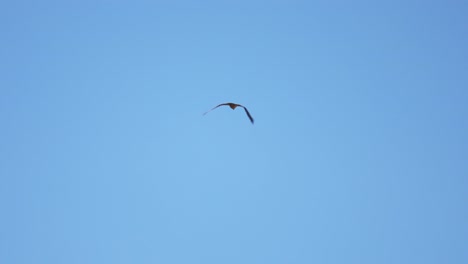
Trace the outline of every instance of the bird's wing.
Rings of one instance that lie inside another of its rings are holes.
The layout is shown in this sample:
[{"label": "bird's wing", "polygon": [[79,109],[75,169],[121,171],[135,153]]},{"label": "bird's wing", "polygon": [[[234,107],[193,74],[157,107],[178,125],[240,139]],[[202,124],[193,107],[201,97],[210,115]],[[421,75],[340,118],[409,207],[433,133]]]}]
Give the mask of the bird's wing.
[{"label": "bird's wing", "polygon": [[209,112],[221,106],[226,105],[230,105],[227,103],[222,103],[224,104],[220,104],[216,106],[204,113],[202,114],[205,115]]},{"label": "bird's wing", "polygon": [[250,114],[246,107],[245,107],[241,105],[239,105],[243,108],[244,108],[245,111],[252,124],[254,124],[254,120],[252,116]]}]

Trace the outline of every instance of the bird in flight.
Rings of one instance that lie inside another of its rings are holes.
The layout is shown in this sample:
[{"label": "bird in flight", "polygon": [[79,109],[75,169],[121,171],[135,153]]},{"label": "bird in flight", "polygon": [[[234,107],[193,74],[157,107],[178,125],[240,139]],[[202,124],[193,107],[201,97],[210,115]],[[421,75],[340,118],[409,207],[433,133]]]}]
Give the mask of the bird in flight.
[{"label": "bird in flight", "polygon": [[242,107],[245,111],[252,124],[254,124],[254,120],[248,111],[247,108],[239,104],[231,103],[224,103],[216,106],[210,110],[204,113],[203,115],[205,115],[209,112],[221,106],[225,106],[226,105],[230,107],[233,111],[236,107]]}]

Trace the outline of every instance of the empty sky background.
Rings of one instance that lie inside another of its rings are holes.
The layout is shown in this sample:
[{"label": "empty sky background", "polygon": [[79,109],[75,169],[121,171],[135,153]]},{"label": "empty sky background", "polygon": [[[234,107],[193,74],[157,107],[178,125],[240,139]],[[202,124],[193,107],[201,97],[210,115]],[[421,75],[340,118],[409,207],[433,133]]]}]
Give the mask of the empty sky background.
[{"label": "empty sky background", "polygon": [[[49,1],[14,1],[0,3],[0,263],[168,263],[468,263],[468,5],[467,1]],[[201,113],[224,101],[246,105],[257,122],[251,125],[242,109],[220,108],[203,117]]]}]

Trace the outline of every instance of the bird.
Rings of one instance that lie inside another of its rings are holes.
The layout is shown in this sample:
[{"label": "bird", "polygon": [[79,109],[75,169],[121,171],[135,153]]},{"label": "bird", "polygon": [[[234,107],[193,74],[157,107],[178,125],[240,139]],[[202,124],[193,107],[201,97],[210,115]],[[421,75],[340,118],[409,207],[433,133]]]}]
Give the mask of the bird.
[{"label": "bird", "polygon": [[216,106],[210,110],[204,113],[203,115],[205,115],[209,112],[221,106],[225,106],[226,105],[230,107],[233,111],[236,107],[242,107],[245,111],[248,117],[252,124],[254,124],[254,120],[252,116],[250,114],[246,107],[243,106],[239,104],[233,103],[223,103]]}]

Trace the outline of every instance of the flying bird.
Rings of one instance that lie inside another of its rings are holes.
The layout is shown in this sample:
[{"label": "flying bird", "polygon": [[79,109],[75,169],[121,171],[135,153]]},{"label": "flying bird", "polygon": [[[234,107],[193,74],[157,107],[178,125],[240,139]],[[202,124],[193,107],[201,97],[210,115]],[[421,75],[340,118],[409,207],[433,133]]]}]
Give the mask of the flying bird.
[{"label": "flying bird", "polygon": [[210,110],[204,113],[203,115],[204,115],[213,110],[221,106],[225,106],[226,105],[230,107],[233,111],[236,107],[242,107],[245,111],[252,124],[254,124],[254,120],[248,111],[247,108],[239,104],[231,103],[224,103],[216,106]]}]

